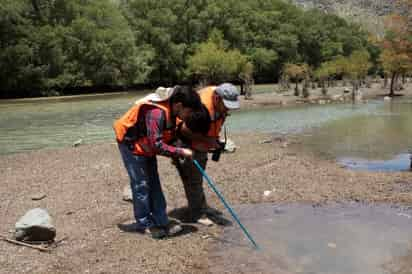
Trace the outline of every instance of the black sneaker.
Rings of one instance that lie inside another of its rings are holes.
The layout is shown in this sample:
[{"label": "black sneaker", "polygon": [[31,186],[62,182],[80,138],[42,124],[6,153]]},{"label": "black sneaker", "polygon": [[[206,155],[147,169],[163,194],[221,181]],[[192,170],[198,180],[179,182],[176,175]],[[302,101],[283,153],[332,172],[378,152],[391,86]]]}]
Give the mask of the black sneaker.
[{"label": "black sneaker", "polygon": [[131,233],[135,232],[143,234],[145,233],[145,228],[143,227],[138,226],[136,223],[132,223],[128,224],[119,224],[117,225],[119,229],[123,232],[127,232]]},{"label": "black sneaker", "polygon": [[219,216],[224,214],[220,211],[216,209],[211,207],[207,207],[207,208],[201,210],[201,212],[206,214],[209,215],[215,215]]},{"label": "black sneaker", "polygon": [[205,214],[203,214],[195,221],[199,224],[206,226],[211,226],[215,223]]},{"label": "black sneaker", "polygon": [[166,237],[167,235],[167,230],[164,228],[162,227],[154,226],[149,228],[148,228],[144,231],[148,234],[154,239],[162,239]]}]

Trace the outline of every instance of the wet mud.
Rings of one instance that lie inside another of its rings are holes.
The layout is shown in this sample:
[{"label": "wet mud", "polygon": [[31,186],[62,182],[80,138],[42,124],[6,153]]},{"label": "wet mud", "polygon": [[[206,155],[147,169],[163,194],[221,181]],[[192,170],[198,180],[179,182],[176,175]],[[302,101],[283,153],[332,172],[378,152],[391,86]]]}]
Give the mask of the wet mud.
[{"label": "wet mud", "polygon": [[209,260],[209,268],[212,273],[301,273],[310,274],[319,273],[387,274],[412,273],[411,247],[412,237],[412,207],[402,207],[385,204],[363,204],[359,203],[331,204],[322,206],[294,203],[295,204],[276,205],[272,204],[241,206],[236,208],[242,221],[260,246],[260,250],[254,250],[252,246],[237,225],[225,228],[222,236],[211,249]]}]

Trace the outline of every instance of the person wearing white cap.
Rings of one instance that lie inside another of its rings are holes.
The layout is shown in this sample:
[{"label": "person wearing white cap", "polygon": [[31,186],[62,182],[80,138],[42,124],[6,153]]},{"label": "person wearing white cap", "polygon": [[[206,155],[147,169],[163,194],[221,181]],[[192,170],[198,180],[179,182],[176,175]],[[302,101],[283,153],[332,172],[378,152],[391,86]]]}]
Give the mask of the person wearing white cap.
[{"label": "person wearing white cap", "polygon": [[[181,134],[191,140],[191,147],[193,151],[193,159],[197,160],[204,170],[208,159],[208,152],[212,152],[212,160],[218,161],[220,154],[224,148],[224,144],[219,141],[221,129],[230,110],[240,109],[239,97],[239,93],[236,87],[228,82],[217,86],[208,86],[198,91],[202,102],[206,107],[210,116],[211,122],[209,131],[204,135],[200,135],[192,132],[189,128],[184,125],[180,128]],[[219,212],[208,207],[203,188],[203,179],[202,175],[193,164],[192,160],[185,160],[177,162],[179,174],[183,182],[188,205],[192,220],[205,225],[211,225],[214,223],[220,223],[224,219],[219,217]]]}]

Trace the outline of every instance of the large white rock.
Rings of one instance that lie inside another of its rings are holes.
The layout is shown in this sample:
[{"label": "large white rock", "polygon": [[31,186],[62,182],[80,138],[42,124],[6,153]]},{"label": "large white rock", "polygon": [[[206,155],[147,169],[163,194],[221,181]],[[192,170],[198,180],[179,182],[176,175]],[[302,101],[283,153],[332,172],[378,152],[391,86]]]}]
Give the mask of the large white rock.
[{"label": "large white rock", "polygon": [[16,239],[20,240],[33,241],[53,241],[56,235],[56,230],[52,223],[52,219],[46,210],[40,208],[36,208],[30,210],[16,222],[15,227],[15,235]]}]

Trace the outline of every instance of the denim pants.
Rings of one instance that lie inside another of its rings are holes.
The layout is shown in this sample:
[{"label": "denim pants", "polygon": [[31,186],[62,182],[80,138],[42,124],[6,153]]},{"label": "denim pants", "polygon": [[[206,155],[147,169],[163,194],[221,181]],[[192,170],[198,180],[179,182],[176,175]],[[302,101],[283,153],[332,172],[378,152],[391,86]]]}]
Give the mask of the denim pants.
[{"label": "denim pants", "polygon": [[132,193],[134,214],[138,227],[143,229],[155,226],[166,226],[168,223],[168,217],[166,211],[166,202],[160,183],[157,165],[157,160],[155,156],[149,157],[134,155],[126,144],[120,144],[118,145],[124,164],[129,176]]}]

